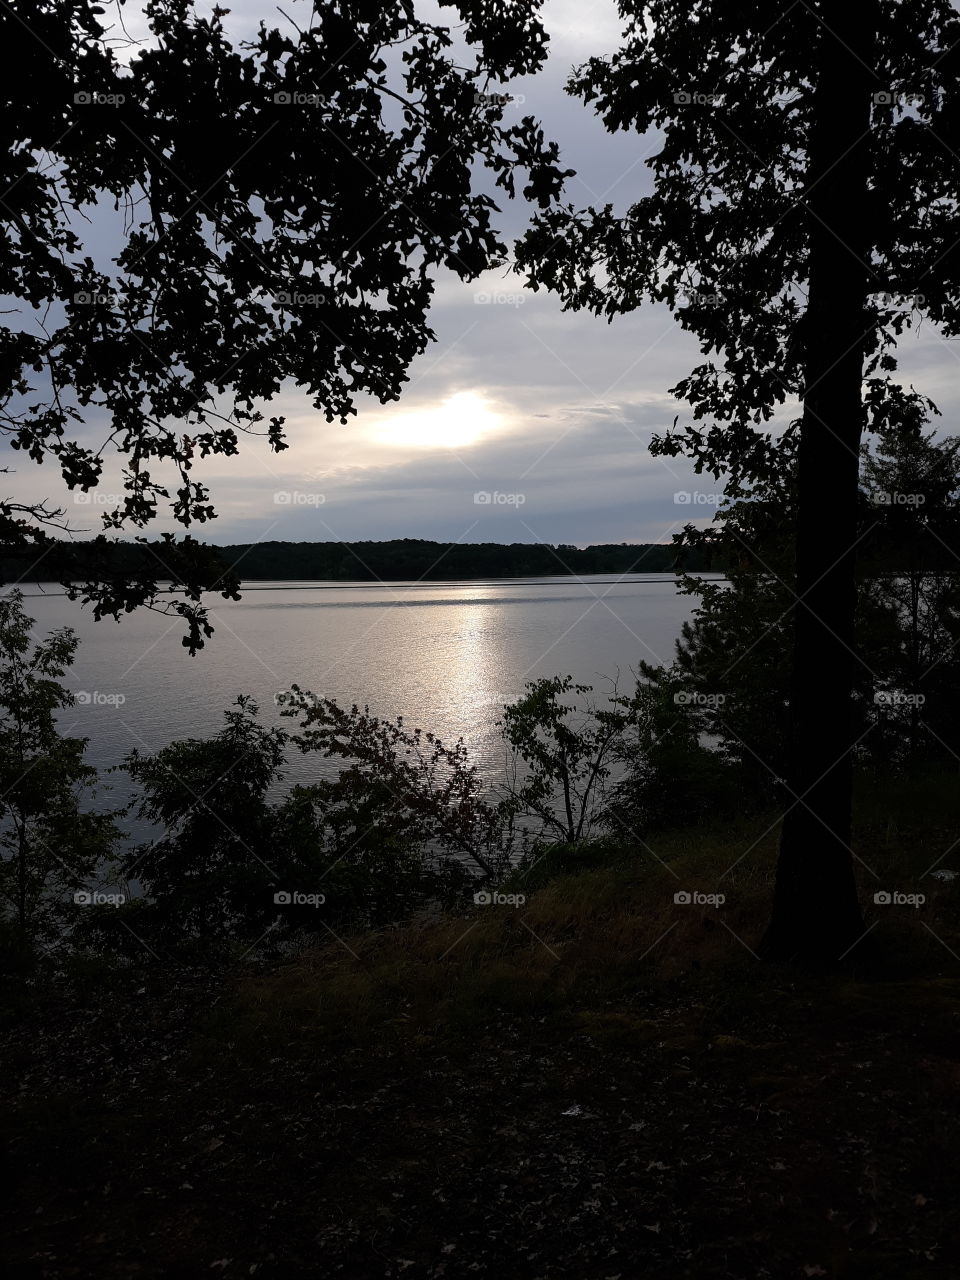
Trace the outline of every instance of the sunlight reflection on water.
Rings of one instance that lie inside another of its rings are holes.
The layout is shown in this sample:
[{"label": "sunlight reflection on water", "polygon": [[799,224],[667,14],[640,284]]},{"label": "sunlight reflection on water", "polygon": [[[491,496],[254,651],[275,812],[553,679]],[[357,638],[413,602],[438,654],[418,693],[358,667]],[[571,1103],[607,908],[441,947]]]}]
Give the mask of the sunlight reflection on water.
[{"label": "sunlight reflection on water", "polygon": [[[73,625],[82,641],[68,684],[90,698],[61,716],[63,730],[89,737],[88,758],[102,769],[118,764],[134,746],[151,752],[179,737],[210,737],[222,722],[222,713],[241,692],[255,696],[267,723],[293,724],[281,718],[274,697],[292,684],[349,705],[355,702],[386,718],[402,714],[410,728],[419,725],[451,743],[463,735],[472,759],[491,778],[503,775],[505,756],[496,725],[503,704],[521,694],[525,680],[564,672],[603,691],[616,677],[626,689],[640,659],[669,662],[682,622],[690,616],[694,599],[677,593],[673,576],[596,577],[444,584],[251,584],[239,603],[207,598],[216,634],[194,659],[180,644],[180,621],[141,611],[122,620],[95,623],[88,612],[60,597],[28,598],[25,603],[41,634],[56,626]],[[309,783],[325,762],[293,752],[286,782]],[[117,801],[128,798],[125,774],[109,775]]]}]

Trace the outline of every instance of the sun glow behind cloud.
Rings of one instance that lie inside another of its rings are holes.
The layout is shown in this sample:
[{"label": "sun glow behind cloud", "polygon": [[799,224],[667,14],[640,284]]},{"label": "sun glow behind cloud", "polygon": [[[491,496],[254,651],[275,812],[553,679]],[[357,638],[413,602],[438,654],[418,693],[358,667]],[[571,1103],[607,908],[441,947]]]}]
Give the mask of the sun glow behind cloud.
[{"label": "sun glow behind cloud", "polygon": [[503,425],[500,415],[493,410],[483,396],[473,391],[462,391],[452,395],[435,407],[393,414],[376,432],[379,442],[402,448],[433,449],[452,449],[468,447],[496,432]]}]

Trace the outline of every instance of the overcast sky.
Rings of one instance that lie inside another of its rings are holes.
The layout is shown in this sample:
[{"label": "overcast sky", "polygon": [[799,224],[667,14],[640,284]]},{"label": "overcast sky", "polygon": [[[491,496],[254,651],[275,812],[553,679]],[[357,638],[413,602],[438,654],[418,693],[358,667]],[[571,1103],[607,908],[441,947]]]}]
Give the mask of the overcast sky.
[{"label": "overcast sky", "polygon": [[[667,392],[698,360],[698,350],[664,308],[650,306],[608,324],[585,314],[563,313],[555,297],[530,292],[505,268],[466,286],[452,276],[440,276],[431,321],[439,340],[413,366],[401,402],[385,407],[366,400],[349,425],[327,424],[305,397],[290,389],[270,409],[287,417],[291,449],[273,456],[263,441],[245,442],[239,458],[208,460],[196,474],[209,485],[220,519],[193,532],[208,542],[416,537],[458,541],[663,542],[688,519],[709,520],[717,486],[680,460],[651,458],[647,443],[683,409]],[[537,115],[578,177],[568,180],[568,197],[579,206],[609,202],[622,209],[651,189],[645,162],[656,142],[630,134],[608,135],[591,110],[562,92],[572,66],[616,47],[620,28],[613,0],[547,0],[542,14],[551,38],[549,63],[540,75],[510,85],[526,101],[510,110]],[[904,337],[900,354],[903,379],[940,403],[945,431],[955,431],[959,343],[944,343],[928,324]],[[62,500],[75,526],[98,529],[95,504],[83,506],[56,485],[49,465],[38,471],[20,457],[8,487],[20,497]],[[280,26],[284,18],[266,0],[231,0],[228,30],[245,35],[262,19]],[[506,201],[498,225],[508,241],[522,231],[530,211],[522,201]],[[690,505],[674,501],[677,492],[702,495]],[[107,494],[117,473],[107,473],[100,493]],[[295,17],[305,10],[302,2],[285,9]]]}]

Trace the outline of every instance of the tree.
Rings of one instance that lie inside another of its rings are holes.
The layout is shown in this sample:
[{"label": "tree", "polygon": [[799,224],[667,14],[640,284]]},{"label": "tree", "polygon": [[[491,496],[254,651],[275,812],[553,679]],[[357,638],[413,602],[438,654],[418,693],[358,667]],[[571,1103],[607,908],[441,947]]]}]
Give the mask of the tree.
[{"label": "tree", "polygon": [[[881,432],[862,450],[857,603],[858,654],[854,685],[856,761],[880,775],[940,763],[957,748],[957,691],[960,687],[957,575],[953,570],[958,542],[957,495],[960,488],[960,441],[953,437],[935,441],[925,430],[929,403],[918,397],[902,404],[896,427]],[[784,806],[790,802],[781,780],[788,766],[791,586],[796,500],[796,465],[787,448],[776,481],[726,501],[712,524],[685,539],[726,572],[723,582],[686,575],[681,581],[699,600],[692,619],[683,625],[672,664],[658,669],[641,662],[643,676],[682,702],[683,728],[713,742],[741,776],[727,778],[742,803]],[[631,784],[647,776],[651,792],[665,801],[677,794],[678,775],[693,766],[689,748],[679,741],[676,759],[647,760],[641,750]]]},{"label": "tree", "polygon": [[593,687],[575,683],[569,675],[527,681],[525,694],[512,704],[505,706],[500,725],[504,739],[514,756],[507,786],[506,810],[535,819],[539,826],[537,836],[551,838],[568,846],[580,846],[606,818],[608,789],[613,769],[632,727],[641,721],[645,705],[642,690],[630,697],[618,694],[615,686],[605,707],[586,700]]},{"label": "tree", "polygon": [[293,684],[281,714],[299,718],[299,730],[291,739],[303,753],[315,752],[343,762],[336,778],[315,784],[310,791],[334,834],[337,857],[361,846],[369,848],[371,830],[381,842],[388,833],[405,845],[431,849],[434,855],[468,865],[484,884],[492,882],[510,865],[511,832],[502,812],[485,798],[485,785],[476,765],[471,764],[462,738],[450,747],[432,732],[407,727],[402,716],[392,722],[372,715],[368,707],[341,708],[333,699],[317,697]]},{"label": "tree", "polygon": [[[952,147],[960,132],[960,18],[946,0],[820,0],[812,3],[655,0],[620,4],[626,27],[623,47],[609,59],[594,58],[574,74],[568,89],[596,107],[608,129],[657,130],[661,145],[650,161],[654,190],[618,217],[611,206],[582,212],[557,206],[537,216],[517,255],[532,285],[555,289],[568,307],[586,307],[611,319],[648,299],[668,304],[708,358],[673,390],[692,406],[693,422],[662,434],[653,444],[661,455],[690,454],[696,466],[734,485],[770,482],[778,470],[783,440],[797,450],[796,543],[790,584],[793,642],[787,792],[772,918],[761,949],[766,956],[828,966],[850,956],[865,932],[854,881],[850,842],[854,678],[859,665],[855,633],[858,468],[862,430],[894,422],[907,394],[890,380],[897,337],[922,313],[953,335],[960,326],[960,257],[951,232],[959,184]],[[792,397],[802,400],[802,418],[781,430],[780,409]]]},{"label": "tree", "polygon": [[[159,836],[131,851],[123,866],[127,877],[138,881],[146,896],[117,915],[118,926],[127,925],[128,934],[99,932],[112,946],[142,937],[147,946],[180,950],[185,944],[207,949],[240,942],[244,948],[306,934],[327,937],[328,923],[368,927],[393,921],[428,902],[462,903],[468,889],[495,882],[509,866],[509,830],[498,811],[484,801],[479,771],[469,764],[462,742],[449,749],[433,735],[379,719],[356,707],[347,710],[293,686],[279,702],[284,715],[300,721],[297,733],[261,724],[256,701],[243,695],[225,715],[225,726],[213,738],[176,741],[149,756],[133,751],[124,765],[140,788],[139,815],[162,828]],[[283,782],[286,753],[290,747],[343,760],[337,775],[294,787],[279,801],[271,798]]]},{"label": "tree", "polygon": [[[194,476],[202,459],[237,455],[241,433],[262,435],[275,453],[286,447],[281,416],[264,423],[262,404],[293,382],[330,421],[346,422],[364,394],[385,402],[398,398],[410,363],[433,338],[426,316],[438,268],[470,280],[506,253],[490,218],[497,206],[471,175],[478,161],[511,196],[518,166],[529,172],[524,193],[544,206],[563,180],[556,153],[530,116],[504,124],[510,96],[490,91],[491,84],[537,70],[547,54],[537,1],[457,0],[470,53],[465,67],[453,56],[451,32],[418,17],[412,4],[333,0],[314,6],[307,30],[261,29],[249,44],[232,44],[222,23],[228,8],[198,16],[191,0],[147,0],[150,38],[124,60],[95,0],[14,0],[0,11],[8,86],[22,86],[0,125],[0,217],[4,238],[0,292],[16,301],[0,328],[0,429],[14,449],[38,464],[52,460],[70,489],[86,493],[98,484],[112,453],[124,463],[122,500],[103,515],[104,532],[147,528],[163,507],[184,528],[205,523],[216,515],[207,488]],[[48,526],[63,527],[63,511],[9,500],[0,503],[0,539],[36,559],[49,553],[74,595],[93,601],[98,617],[142,605],[177,610],[186,618],[191,652],[211,633],[200,600],[203,587],[235,593],[237,579],[205,561],[194,543],[144,544],[138,571],[88,578],[61,548],[51,548]],[[97,252],[98,234],[108,229],[120,247],[109,263]],[[157,586],[169,578],[185,598],[174,603]]]},{"label": "tree", "polygon": [[880,434],[874,449],[864,448],[861,489],[874,526],[867,550],[875,572],[865,580],[860,610],[868,609],[884,628],[888,646],[875,667],[883,678],[874,692],[874,712],[892,760],[916,762],[919,758],[954,756],[960,744],[956,726],[960,685],[960,590],[956,570],[956,549],[960,544],[960,525],[957,508],[960,497],[960,437],[935,440],[918,419],[911,430]]},{"label": "tree", "polygon": [[87,739],[60,734],[56,712],[74,705],[74,695],[60,682],[74,657],[79,640],[69,628],[59,629],[37,643],[30,638],[34,620],[25,614],[19,591],[0,598],[0,881],[5,921],[12,923],[22,942],[53,942],[66,931],[75,915],[74,893],[85,893],[87,882],[109,859],[117,833],[112,815],[85,809],[97,771],[82,759]]},{"label": "tree", "polygon": [[[719,731],[718,716],[727,711],[723,695],[703,692],[699,677],[692,680],[679,661],[670,666],[652,667],[642,661],[632,712],[615,752],[618,770],[602,820],[614,837],[646,836],[655,831],[672,830],[741,815],[758,798],[749,785],[756,777],[731,748],[730,736]],[[677,643],[678,659],[686,654],[684,645],[695,632],[688,628],[684,641]],[[710,737],[720,741],[710,746]]]},{"label": "tree", "polygon": [[123,868],[127,879],[136,879],[150,901],[148,914],[141,903],[134,907],[152,942],[162,947],[189,937],[209,942],[225,936],[247,937],[251,928],[263,930],[276,916],[272,893],[283,886],[269,854],[273,813],[267,799],[270,788],[281,781],[287,734],[259,723],[257,704],[244,695],[225,714],[224,728],[211,738],[176,741],[148,756],[135,748],[123,766],[140,787],[139,816],[161,828],[160,836],[130,851]]}]

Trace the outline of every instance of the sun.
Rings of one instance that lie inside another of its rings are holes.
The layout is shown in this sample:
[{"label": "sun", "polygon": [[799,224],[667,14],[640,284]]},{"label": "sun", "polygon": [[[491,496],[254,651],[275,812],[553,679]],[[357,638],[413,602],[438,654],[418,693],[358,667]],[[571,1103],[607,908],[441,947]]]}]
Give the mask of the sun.
[{"label": "sun", "polygon": [[470,446],[497,429],[501,420],[482,395],[473,391],[462,391],[452,395],[435,407],[392,416],[379,433],[381,441],[400,447],[431,448],[458,448]]}]

